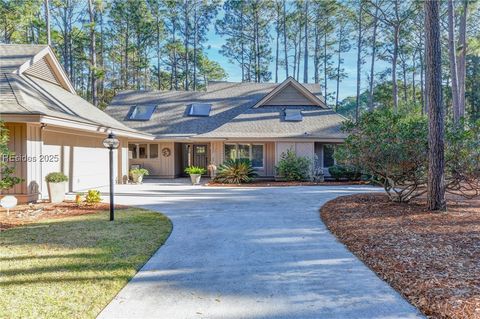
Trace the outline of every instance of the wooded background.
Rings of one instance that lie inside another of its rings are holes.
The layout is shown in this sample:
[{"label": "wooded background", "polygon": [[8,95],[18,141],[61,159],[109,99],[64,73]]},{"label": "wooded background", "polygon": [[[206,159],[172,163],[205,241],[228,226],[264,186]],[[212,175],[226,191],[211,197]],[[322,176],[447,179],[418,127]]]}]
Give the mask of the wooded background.
[{"label": "wooded background", "polygon": [[[394,0],[300,0],[296,1],[276,0],[225,1],[201,0],[0,0],[0,42],[8,43],[51,43],[78,93],[103,109],[117,92],[125,89],[204,90],[208,80],[220,80],[227,76],[219,62],[210,60],[206,54],[212,32],[224,41],[220,53],[237,66],[242,80],[248,82],[280,82],[290,75],[301,82],[320,83],[329,106],[354,119],[362,111],[382,105],[418,112],[426,112],[425,91],[424,22],[423,2]],[[456,120],[465,115],[472,119],[480,119],[480,1],[448,0],[441,3],[440,12],[441,21],[443,101],[447,117]],[[342,81],[348,76],[344,61],[347,56],[356,60],[349,63],[356,65],[356,95],[340,101],[339,94],[342,90]]]}]

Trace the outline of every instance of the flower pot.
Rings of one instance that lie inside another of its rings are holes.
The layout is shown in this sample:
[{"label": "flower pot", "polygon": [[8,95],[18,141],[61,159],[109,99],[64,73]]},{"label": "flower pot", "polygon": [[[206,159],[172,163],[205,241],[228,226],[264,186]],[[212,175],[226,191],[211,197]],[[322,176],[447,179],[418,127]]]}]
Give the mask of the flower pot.
[{"label": "flower pot", "polygon": [[48,184],[48,188],[49,198],[51,203],[60,203],[64,201],[65,197],[65,182],[61,182],[55,183],[49,182]]},{"label": "flower pot", "polygon": [[200,184],[201,176],[201,174],[190,174],[190,178],[191,178],[192,185],[196,185]]},{"label": "flower pot", "polygon": [[141,174],[132,174],[132,181],[137,184],[141,184],[143,181],[143,176],[145,175]]}]

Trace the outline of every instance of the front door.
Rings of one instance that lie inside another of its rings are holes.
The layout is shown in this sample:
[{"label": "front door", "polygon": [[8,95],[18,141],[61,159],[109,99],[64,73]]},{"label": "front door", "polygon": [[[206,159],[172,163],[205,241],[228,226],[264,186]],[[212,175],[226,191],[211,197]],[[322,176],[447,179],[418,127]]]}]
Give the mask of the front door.
[{"label": "front door", "polygon": [[194,144],[193,146],[192,161],[192,165],[195,166],[205,168],[207,171],[208,161],[208,146],[205,144]]}]

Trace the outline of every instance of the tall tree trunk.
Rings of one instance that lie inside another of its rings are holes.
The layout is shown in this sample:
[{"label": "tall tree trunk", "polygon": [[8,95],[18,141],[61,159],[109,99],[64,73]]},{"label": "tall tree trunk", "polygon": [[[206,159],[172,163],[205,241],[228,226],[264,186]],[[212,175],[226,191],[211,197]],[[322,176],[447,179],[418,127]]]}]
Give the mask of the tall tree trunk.
[{"label": "tall tree trunk", "polygon": [[[101,68],[103,72],[105,70],[105,66],[104,45],[104,23],[103,17],[104,13],[104,9],[102,9],[99,14],[100,20],[100,48]],[[105,78],[104,74],[100,79],[100,86],[99,90],[100,90],[101,97],[100,99],[104,101],[105,93],[105,86],[104,84]]]},{"label": "tall tree trunk", "polygon": [[378,10],[379,12],[378,6],[376,1],[375,8],[375,14],[373,18],[374,19],[373,24],[372,44],[371,63],[370,69],[369,90],[369,100],[368,104],[369,110],[373,110],[374,108],[374,100],[373,98],[374,82],[375,75],[374,70],[375,70],[376,52],[377,48],[376,43],[377,34],[378,22]]},{"label": "tall tree trunk", "polygon": [[327,89],[328,73],[328,69],[327,71],[328,66],[327,47],[327,28],[325,28],[324,32],[324,97],[326,102],[327,100]]},{"label": "tall tree trunk", "polygon": [[285,68],[286,75],[287,79],[289,75],[288,58],[288,48],[287,41],[286,22],[286,14],[287,16],[286,7],[286,0],[283,0],[283,30],[284,44],[284,48]]},{"label": "tall tree trunk", "polygon": [[255,36],[255,46],[256,50],[255,54],[256,58],[256,82],[259,83],[261,82],[261,72],[260,68],[261,64],[260,58],[261,60],[259,33],[259,19],[258,12],[259,8],[257,7],[256,6],[255,15],[255,31],[256,29]]},{"label": "tall tree trunk", "polygon": [[466,69],[466,55],[467,51],[466,30],[467,19],[468,9],[468,0],[463,0],[463,11],[460,19],[459,36],[459,45],[461,49],[458,56],[457,67],[458,88],[459,96],[459,116],[462,117],[465,115],[465,91]]},{"label": "tall tree trunk", "polygon": [[319,31],[318,22],[317,24],[316,22],[314,31],[315,35],[315,39],[314,60],[314,81],[317,85],[319,82],[319,52],[320,48],[319,43]]},{"label": "tall tree trunk", "polygon": [[[339,110],[338,109],[339,96],[340,82],[341,61],[341,49],[342,35],[340,34],[338,41],[337,67],[336,78],[336,90],[335,107],[335,111]],[[341,34],[344,31],[340,31]]]},{"label": "tall tree trunk", "polygon": [[394,30],[394,46],[392,62],[392,90],[394,107],[394,111],[397,112],[398,110],[398,93],[397,72],[398,51],[399,45],[399,39],[400,27],[399,25],[395,25]]},{"label": "tall tree trunk", "polygon": [[363,20],[362,15],[363,17],[363,1],[361,1],[359,6],[358,23],[358,31],[357,54],[357,75],[356,92],[356,96],[355,119],[357,123],[358,121],[360,110],[360,97],[361,91],[360,93],[361,77],[361,63],[362,65],[361,56],[362,49],[363,33],[363,28],[362,24]]},{"label": "tall tree trunk", "polygon": [[301,23],[301,19],[298,20],[299,31],[298,48],[299,46],[298,55],[297,64],[296,71],[297,69],[296,80],[299,81],[300,81],[300,77],[299,79],[300,73],[300,66],[302,54],[302,32]]},{"label": "tall tree trunk", "polygon": [[126,24],[125,44],[125,70],[124,89],[128,89],[129,75],[129,57],[128,53],[129,49],[129,25],[128,20]]},{"label": "tall tree trunk", "polygon": [[51,46],[51,39],[50,20],[50,13],[49,4],[49,0],[44,0],[45,11],[46,27],[47,44],[50,46]]},{"label": "tall tree trunk", "polygon": [[406,104],[408,99],[407,84],[407,72],[406,57],[403,57],[402,60],[402,66],[403,84],[403,99],[405,104]]},{"label": "tall tree trunk", "polygon": [[157,89],[161,91],[161,67],[160,69],[161,61],[161,46],[160,25],[160,13],[158,9],[156,12],[156,42],[157,70]]},{"label": "tall tree trunk", "polygon": [[455,123],[459,122],[460,114],[460,104],[459,98],[458,83],[456,54],[455,31],[455,10],[453,0],[448,0],[448,43],[449,57],[449,61],[451,80],[452,101],[453,117]]},{"label": "tall tree trunk", "polygon": [[295,39],[294,41],[294,53],[293,68],[293,72],[292,77],[294,78],[296,77],[297,61],[298,45],[297,45],[298,43]]},{"label": "tall tree trunk", "polygon": [[421,40],[420,39],[421,43],[419,52],[420,66],[420,83],[421,99],[422,115],[424,115],[427,111],[426,101],[425,94],[425,83],[424,76],[425,72],[424,59],[424,53],[423,55],[424,46]]},{"label": "tall tree trunk", "polygon": [[189,0],[185,0],[184,7],[185,32],[184,37],[185,37],[184,41],[185,53],[185,90],[188,91],[189,89],[189,36],[190,38],[189,29]]},{"label": "tall tree trunk", "polygon": [[429,125],[428,141],[429,147],[428,195],[427,197],[429,209],[435,211],[446,211],[444,168],[444,109],[442,103],[442,83],[440,27],[439,8],[440,3],[436,0],[427,0],[424,2],[425,10],[425,50],[426,68],[427,86],[426,90],[428,95]]},{"label": "tall tree trunk", "polygon": [[[175,90],[178,90],[178,82],[177,65],[178,61],[177,57],[176,42],[176,29],[177,28],[173,27],[173,42],[174,46],[173,55],[173,74],[174,86]],[[173,21],[173,24],[175,24],[175,21]]]},{"label": "tall tree trunk", "polygon": [[90,48],[91,68],[90,72],[91,82],[91,91],[92,101],[95,106],[98,106],[97,89],[97,81],[96,70],[97,66],[96,57],[96,45],[95,22],[95,14],[93,5],[92,0],[88,0],[88,6],[90,22]]},{"label": "tall tree trunk", "polygon": [[308,1],[309,0],[305,1],[305,11],[304,30],[305,35],[304,61],[304,70],[303,81],[304,83],[308,83]]},{"label": "tall tree trunk", "polygon": [[415,105],[417,104],[416,93],[416,51],[414,51],[412,61],[412,88],[413,100],[413,104]]},{"label": "tall tree trunk", "polygon": [[244,23],[243,11],[243,7],[241,8],[240,19],[240,29],[241,34],[240,38],[241,44],[241,68],[242,78],[242,82],[245,82],[246,79],[245,74],[245,51],[244,44],[245,46],[244,30],[244,26],[243,21]]},{"label": "tall tree trunk", "polygon": [[277,12],[276,26],[276,44],[275,63],[275,83],[278,83],[278,78],[279,58],[279,47],[280,27],[280,15],[279,2],[275,3],[275,4]]},{"label": "tall tree trunk", "polygon": [[197,5],[198,5],[196,1],[194,1],[194,30],[193,54],[193,90],[196,91],[197,89],[197,56],[198,36],[198,23],[197,18],[198,20],[197,13]]}]

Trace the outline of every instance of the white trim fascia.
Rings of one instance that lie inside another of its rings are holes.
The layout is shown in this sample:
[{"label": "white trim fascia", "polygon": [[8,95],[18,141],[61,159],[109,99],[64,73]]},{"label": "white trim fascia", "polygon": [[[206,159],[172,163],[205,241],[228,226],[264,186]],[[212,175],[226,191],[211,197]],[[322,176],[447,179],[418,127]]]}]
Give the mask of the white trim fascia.
[{"label": "white trim fascia", "polygon": [[23,64],[16,70],[12,73],[19,75],[23,73],[35,63],[47,56],[53,62],[53,66],[58,72],[61,78],[59,80],[63,84],[65,89],[71,93],[76,94],[76,92],[66,73],[61,65],[57,59],[53,51],[50,47],[51,46],[47,46],[40,51],[30,59]]},{"label": "white trim fascia", "polygon": [[50,125],[58,126],[72,129],[76,129],[90,132],[94,132],[102,134],[106,134],[112,132],[121,137],[125,137],[144,140],[154,140],[154,136],[146,134],[140,133],[131,132],[107,126],[101,126],[73,121],[69,120],[52,117],[46,116],[40,116],[40,122],[45,124]]}]

